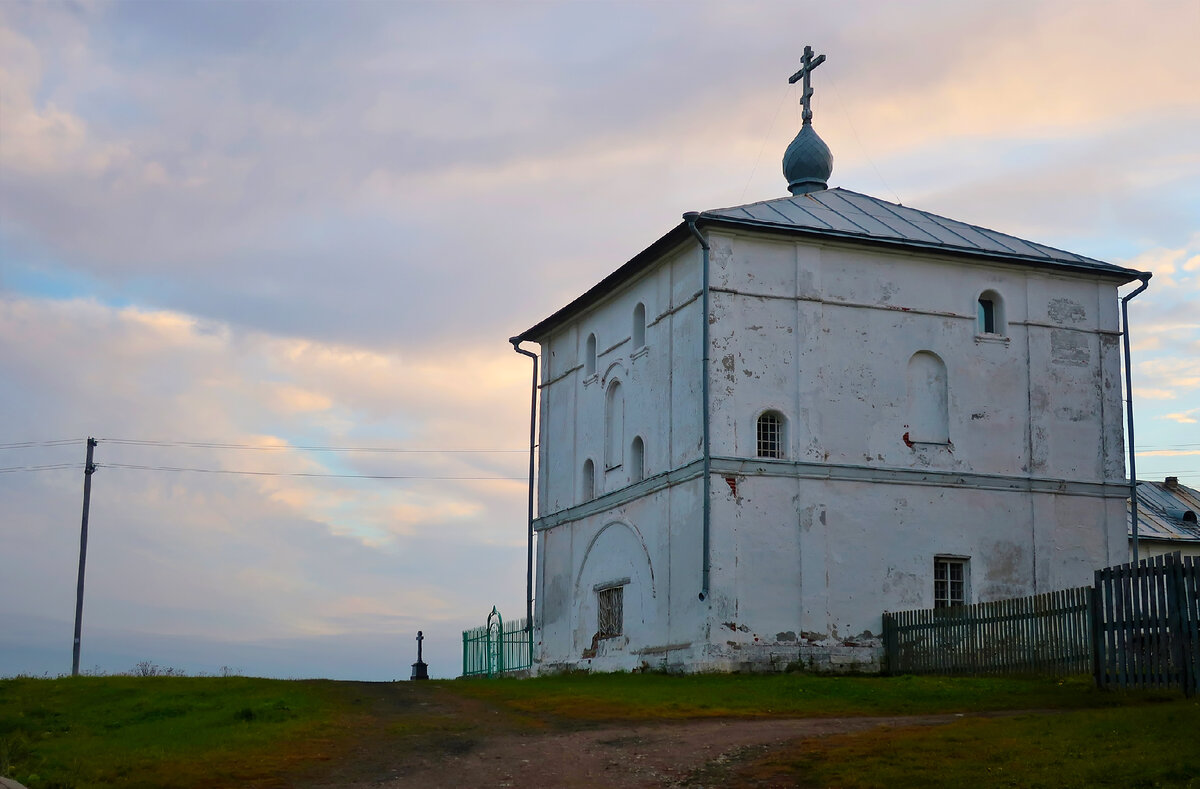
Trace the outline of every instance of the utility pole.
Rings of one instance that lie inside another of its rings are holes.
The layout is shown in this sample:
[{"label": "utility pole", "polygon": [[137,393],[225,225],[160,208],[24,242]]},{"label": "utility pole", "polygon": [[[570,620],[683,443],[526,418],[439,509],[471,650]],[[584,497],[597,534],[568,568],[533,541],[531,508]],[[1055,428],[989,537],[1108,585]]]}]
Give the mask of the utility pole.
[{"label": "utility pole", "polygon": [[90,504],[91,480],[95,467],[93,460],[93,451],[97,444],[97,439],[88,436],[84,474],[84,489],[81,528],[79,565],[78,571],[72,669],[72,676],[78,676],[79,672],[82,616],[89,508]]}]

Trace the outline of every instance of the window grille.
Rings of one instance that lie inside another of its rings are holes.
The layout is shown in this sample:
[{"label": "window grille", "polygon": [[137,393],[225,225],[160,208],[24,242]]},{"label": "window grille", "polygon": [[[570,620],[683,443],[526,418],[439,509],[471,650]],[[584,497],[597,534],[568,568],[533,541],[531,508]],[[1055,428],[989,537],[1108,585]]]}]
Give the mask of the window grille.
[{"label": "window grille", "polygon": [[966,560],[936,559],[934,571],[934,608],[941,608],[965,604],[966,570]]},{"label": "window grille", "polygon": [[757,456],[767,458],[784,458],[783,445],[783,420],[777,413],[769,412],[760,416],[757,423]]},{"label": "window grille", "polygon": [[617,586],[598,591],[598,631],[600,638],[609,638],[622,635],[623,625],[623,586]]}]

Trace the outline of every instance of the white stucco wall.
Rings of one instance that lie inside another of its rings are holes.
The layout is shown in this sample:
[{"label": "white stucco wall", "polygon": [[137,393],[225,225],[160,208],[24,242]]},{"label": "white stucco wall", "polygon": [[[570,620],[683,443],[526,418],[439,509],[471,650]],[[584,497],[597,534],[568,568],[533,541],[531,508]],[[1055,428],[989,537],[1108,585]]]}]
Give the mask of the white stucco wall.
[{"label": "white stucco wall", "polygon": [[[691,669],[762,667],[827,655],[833,663],[875,659],[882,611],[933,606],[933,559],[947,555],[968,561],[968,601],[992,600],[1085,584],[1094,569],[1123,560],[1126,548],[1116,295],[1114,280],[850,245],[711,231],[710,379],[713,474],[710,597],[698,601],[702,557],[700,249],[691,243],[544,339],[539,493],[538,650],[543,667],[573,665],[604,669],[665,665]],[[910,361],[917,352],[934,353],[944,366],[946,442],[920,443],[910,423],[926,404],[914,396]],[[624,393],[624,445],[636,434],[645,441],[645,480],[631,481],[628,464],[605,471],[605,392],[615,379]],[[596,639],[596,587],[626,579],[626,628],[620,639]],[[786,417],[786,453],[781,460],[756,459],[756,419],[766,409]],[[986,290],[1001,296],[1004,325],[995,337],[977,332],[977,299]],[[630,339],[634,306],[647,308],[646,347],[634,350]],[[581,469],[589,457],[596,467],[596,500],[582,500]],[[596,374],[584,369],[587,336],[597,335]]]}]

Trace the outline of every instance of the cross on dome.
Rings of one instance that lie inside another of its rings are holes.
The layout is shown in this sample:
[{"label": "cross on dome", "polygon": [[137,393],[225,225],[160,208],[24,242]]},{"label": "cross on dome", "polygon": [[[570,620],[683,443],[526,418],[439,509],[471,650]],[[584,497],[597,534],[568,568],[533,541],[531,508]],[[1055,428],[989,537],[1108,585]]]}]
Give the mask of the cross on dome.
[{"label": "cross on dome", "polygon": [[788,182],[788,189],[794,196],[827,189],[833,165],[833,157],[828,147],[815,131],[812,124],[811,98],[813,94],[811,83],[811,72],[826,60],[824,54],[815,57],[811,46],[806,45],[801,62],[801,68],[789,78],[789,84],[794,84],[802,79],[803,85],[801,100],[803,107],[801,130],[788,147],[783,157],[783,173]]},{"label": "cross on dome", "polygon": [[789,78],[789,84],[794,84],[803,78],[803,88],[801,98],[801,102],[803,106],[802,120],[805,125],[810,124],[812,119],[811,100],[813,93],[810,77],[812,71],[827,59],[824,54],[817,56],[814,60],[812,47],[806,44],[801,62],[801,68]]}]

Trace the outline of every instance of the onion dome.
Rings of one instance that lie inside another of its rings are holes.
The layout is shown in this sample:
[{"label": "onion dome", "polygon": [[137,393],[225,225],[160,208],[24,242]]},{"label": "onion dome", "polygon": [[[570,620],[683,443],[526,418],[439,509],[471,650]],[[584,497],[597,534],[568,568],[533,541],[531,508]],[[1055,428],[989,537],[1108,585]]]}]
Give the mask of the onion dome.
[{"label": "onion dome", "polygon": [[793,196],[826,189],[833,167],[833,159],[830,149],[815,131],[810,121],[806,121],[797,135],[786,150],[783,159],[783,173],[788,182],[788,188]]}]

